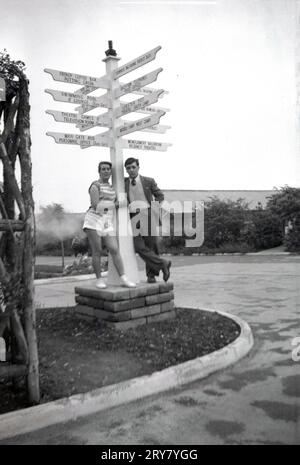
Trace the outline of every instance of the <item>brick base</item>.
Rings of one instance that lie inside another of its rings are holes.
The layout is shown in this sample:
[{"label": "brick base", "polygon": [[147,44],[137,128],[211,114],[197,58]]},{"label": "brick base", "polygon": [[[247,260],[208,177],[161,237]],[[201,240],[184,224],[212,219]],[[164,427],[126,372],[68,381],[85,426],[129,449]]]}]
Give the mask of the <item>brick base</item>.
[{"label": "brick base", "polygon": [[173,283],[166,283],[147,284],[143,283],[138,285],[136,289],[128,289],[116,286],[112,286],[106,289],[96,289],[93,287],[75,287],[75,300],[77,303],[75,310],[76,317],[91,321],[96,319],[104,321],[110,326],[116,329],[124,330],[144,324],[148,324],[175,317],[174,300]]}]

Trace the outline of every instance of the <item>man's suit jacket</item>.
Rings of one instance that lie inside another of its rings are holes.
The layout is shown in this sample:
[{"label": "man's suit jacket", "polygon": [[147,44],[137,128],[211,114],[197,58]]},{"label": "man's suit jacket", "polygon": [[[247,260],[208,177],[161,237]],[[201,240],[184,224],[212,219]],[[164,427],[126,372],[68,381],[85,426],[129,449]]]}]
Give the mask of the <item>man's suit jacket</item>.
[{"label": "man's suit jacket", "polygon": [[[146,200],[148,201],[150,206],[153,200],[161,203],[164,199],[164,195],[157,185],[154,179],[149,177],[141,176],[140,177],[145,196]],[[158,236],[152,236],[152,248],[156,254],[161,254],[161,242],[162,238]],[[158,226],[160,224],[159,215],[158,209],[153,208],[151,211],[152,212],[151,219],[152,227],[154,223]],[[125,191],[127,195],[128,205],[130,204],[129,193],[129,182],[130,180],[128,176],[125,180]]]},{"label": "man's suit jacket", "polygon": [[[154,179],[149,177],[141,176],[140,174],[140,178],[146,199],[149,203],[151,206],[151,202],[154,200],[161,202],[164,200],[164,195],[157,185]],[[130,204],[129,193],[129,182],[130,180],[128,176],[126,179],[125,177],[125,191],[127,195],[128,204],[129,202]]]}]

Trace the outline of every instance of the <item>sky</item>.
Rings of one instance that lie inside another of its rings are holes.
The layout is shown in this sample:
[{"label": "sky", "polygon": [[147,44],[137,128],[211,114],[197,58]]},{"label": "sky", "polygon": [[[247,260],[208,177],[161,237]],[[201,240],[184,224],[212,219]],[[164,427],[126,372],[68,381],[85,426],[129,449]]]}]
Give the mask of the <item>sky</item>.
[{"label": "sky", "polygon": [[[55,202],[63,204],[66,210],[73,212],[84,212],[89,206],[88,186],[98,177],[97,168],[99,160],[110,160],[109,148],[93,147],[82,150],[79,146],[56,144],[53,138],[45,135],[47,131],[79,133],[74,125],[55,122],[52,116],[45,114],[47,109],[74,112],[76,105],[54,101],[50,94],[43,92],[46,88],[74,92],[79,86],[54,81],[43,69],[47,68],[99,77],[105,75],[105,52],[111,39],[120,59],[119,67],[159,45],[162,47],[155,60],[122,77],[122,82],[128,82],[160,67],[164,68],[151,87],[162,88],[169,92],[156,105],[170,109],[161,119],[160,124],[172,126],[165,134],[136,132],[124,137],[136,139],[172,143],[166,152],[154,152],[124,149],[124,159],[130,156],[139,157],[141,168],[140,173],[155,178],[161,189],[269,189],[286,185],[300,187],[299,133],[299,115],[296,103],[296,30],[297,0],[120,1],[114,0],[0,0],[0,50],[6,49],[13,59],[26,62],[26,72],[30,82],[33,192],[36,208]],[[93,135],[102,132],[106,128],[94,128],[82,134]],[[136,114],[126,119],[138,119],[146,115]],[[98,109],[89,114],[99,114],[106,110]],[[140,97],[132,94],[130,100]]]}]

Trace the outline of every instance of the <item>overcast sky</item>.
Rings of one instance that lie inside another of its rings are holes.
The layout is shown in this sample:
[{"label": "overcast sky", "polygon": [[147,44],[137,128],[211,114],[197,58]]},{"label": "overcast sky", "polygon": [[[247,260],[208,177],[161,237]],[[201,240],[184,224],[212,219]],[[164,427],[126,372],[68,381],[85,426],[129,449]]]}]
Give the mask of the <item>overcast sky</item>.
[{"label": "overcast sky", "polygon": [[[97,165],[100,160],[109,160],[109,148],[94,147],[82,150],[77,146],[60,145],[44,134],[48,131],[74,133],[79,131],[74,125],[55,122],[52,116],[44,114],[47,109],[74,111],[76,105],[55,102],[50,95],[44,92],[45,88],[74,92],[79,86],[54,81],[43,69],[49,68],[101,77],[105,73],[104,59],[108,40],[112,40],[120,58],[119,66],[158,46],[162,46],[154,61],[123,77],[122,81],[128,82],[159,67],[164,67],[153,86],[170,92],[156,104],[171,109],[161,120],[161,124],[173,126],[166,134],[134,133],[127,137],[173,143],[167,152],[152,152],[135,150],[124,150],[124,157],[133,156],[140,158],[141,173],[155,178],[162,189],[268,189],[285,185],[300,186],[300,164],[297,146],[296,91],[295,80],[296,0],[137,1],[95,0],[0,0],[0,50],[6,48],[13,59],[20,59],[26,62],[31,94],[31,123],[34,196],[36,207],[54,202],[62,203],[67,210],[77,212],[86,210],[89,206],[88,187],[97,176]],[[94,128],[83,134],[97,134],[105,128]],[[136,119],[145,116],[135,114]]]}]

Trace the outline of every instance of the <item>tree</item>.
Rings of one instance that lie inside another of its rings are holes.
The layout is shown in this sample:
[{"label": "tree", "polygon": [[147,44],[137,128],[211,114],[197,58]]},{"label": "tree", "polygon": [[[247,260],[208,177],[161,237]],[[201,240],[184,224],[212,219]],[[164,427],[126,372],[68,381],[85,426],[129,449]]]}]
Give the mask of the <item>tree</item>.
[{"label": "tree", "polygon": [[[40,206],[40,213],[37,217],[37,229],[38,233],[42,235],[42,240],[46,242],[47,241],[59,240],[61,249],[62,263],[62,267],[64,270],[64,240],[68,235],[66,231],[66,222],[67,224],[66,215],[67,215],[62,205],[57,203],[53,203],[46,206]],[[69,237],[72,237],[71,232]]]},{"label": "tree", "polygon": [[261,208],[252,211],[248,221],[247,220],[242,231],[242,240],[250,246],[257,250],[275,247],[281,245],[283,241],[283,237],[280,218],[272,212]]},{"label": "tree", "polygon": [[279,218],[283,234],[285,233],[284,242],[288,250],[293,251],[299,251],[300,249],[300,198],[300,188],[291,187],[287,185],[276,190],[278,191],[271,196],[267,204],[266,209],[267,211],[271,212]]},{"label": "tree", "polygon": [[240,241],[241,232],[247,216],[246,215],[248,208],[248,204],[242,199],[238,199],[237,201],[227,200],[220,200],[217,196],[213,196],[205,205],[205,220],[204,224],[205,230],[205,240],[204,245],[214,248],[219,247],[226,243],[234,243]]}]

